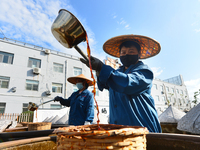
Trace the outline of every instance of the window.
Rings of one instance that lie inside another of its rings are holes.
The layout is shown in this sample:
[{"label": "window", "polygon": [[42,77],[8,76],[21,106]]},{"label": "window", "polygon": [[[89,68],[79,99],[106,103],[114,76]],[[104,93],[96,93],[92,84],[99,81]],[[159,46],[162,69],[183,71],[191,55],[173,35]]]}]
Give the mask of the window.
[{"label": "window", "polygon": [[57,93],[62,93],[62,84],[56,83],[52,83],[52,92]]},{"label": "window", "polygon": [[185,99],[182,99],[183,104],[185,104]]},{"label": "window", "polygon": [[63,65],[62,64],[54,63],[53,64],[53,68],[54,72],[58,72],[63,73]]},{"label": "window", "polygon": [[26,80],[26,90],[38,91],[39,81],[30,80]]},{"label": "window", "polygon": [[163,87],[164,86],[160,85],[161,92],[163,92]]},{"label": "window", "polygon": [[185,95],[187,95],[187,91],[185,91]]},{"label": "window", "polygon": [[7,53],[5,52],[1,52],[0,50],[0,63],[5,63],[12,64],[13,62],[13,60],[14,54]]},{"label": "window", "polygon": [[38,67],[36,68],[41,68],[41,60],[39,59],[29,58],[28,65],[28,67],[33,68]]},{"label": "window", "polygon": [[174,98],[174,103],[176,103],[176,98]]},{"label": "window", "polygon": [[174,93],[174,88],[171,88],[172,93]]},{"label": "window", "polygon": [[157,84],[153,84],[153,89],[157,90]]},{"label": "window", "polygon": [[169,87],[166,87],[166,88],[169,93]]},{"label": "window", "polygon": [[179,90],[177,89],[176,90],[176,91],[179,95]]},{"label": "window", "polygon": [[180,92],[183,96],[183,90],[182,90]]},{"label": "window", "polygon": [[28,103],[23,103],[22,112],[24,112],[28,111]]},{"label": "window", "polygon": [[162,101],[165,101],[165,97],[163,95],[162,97]]},{"label": "window", "polygon": [[58,104],[51,104],[50,107],[52,109],[58,109],[62,108],[62,106]]},{"label": "window", "polygon": [[0,115],[2,112],[2,115],[5,111],[6,103],[0,103]]},{"label": "window", "polygon": [[169,102],[171,102],[171,97],[168,97]]},{"label": "window", "polygon": [[8,88],[9,87],[9,83],[10,79],[9,77],[0,76],[0,88]]},{"label": "window", "polygon": [[155,96],[155,101],[160,101],[160,100],[158,95]]},{"label": "window", "polygon": [[82,69],[80,68],[74,67],[74,75],[76,76],[82,74]]}]

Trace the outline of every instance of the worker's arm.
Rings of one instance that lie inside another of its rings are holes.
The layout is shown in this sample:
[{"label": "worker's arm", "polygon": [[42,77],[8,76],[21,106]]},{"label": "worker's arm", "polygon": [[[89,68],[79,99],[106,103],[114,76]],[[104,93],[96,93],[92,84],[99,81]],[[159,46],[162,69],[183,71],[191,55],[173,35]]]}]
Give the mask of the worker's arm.
[{"label": "worker's arm", "polygon": [[[101,90],[102,85],[107,85],[112,89],[115,91],[126,94],[130,95],[135,94],[141,93],[150,88],[151,88],[151,84],[153,79],[153,74],[151,70],[147,67],[141,64],[141,69],[139,66],[137,69],[133,69],[126,73],[115,70],[111,67],[107,65],[103,65],[99,76],[98,82],[98,86],[100,89]],[[140,65],[139,63],[136,65]]]}]

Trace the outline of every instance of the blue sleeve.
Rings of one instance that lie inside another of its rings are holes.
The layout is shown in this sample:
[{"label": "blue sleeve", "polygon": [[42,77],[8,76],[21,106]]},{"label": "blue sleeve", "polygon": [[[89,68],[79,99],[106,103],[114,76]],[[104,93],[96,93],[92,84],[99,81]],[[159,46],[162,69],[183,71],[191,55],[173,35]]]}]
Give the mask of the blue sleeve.
[{"label": "blue sleeve", "polygon": [[72,95],[67,99],[62,99],[60,102],[61,105],[65,106],[70,107],[71,98],[73,97],[74,93],[72,93]]},{"label": "blue sleeve", "polygon": [[153,74],[151,70],[147,68],[142,68],[130,70],[127,74],[113,69],[112,67],[105,65],[103,65],[102,69],[99,76],[99,82],[103,85],[107,85],[113,90],[122,93],[130,95],[139,94],[150,88],[151,88],[151,86],[153,78]]},{"label": "blue sleeve", "polygon": [[93,121],[94,117],[94,100],[92,92],[91,94],[90,92],[87,98],[87,102],[86,113],[86,120],[84,121],[87,121],[91,123]]}]

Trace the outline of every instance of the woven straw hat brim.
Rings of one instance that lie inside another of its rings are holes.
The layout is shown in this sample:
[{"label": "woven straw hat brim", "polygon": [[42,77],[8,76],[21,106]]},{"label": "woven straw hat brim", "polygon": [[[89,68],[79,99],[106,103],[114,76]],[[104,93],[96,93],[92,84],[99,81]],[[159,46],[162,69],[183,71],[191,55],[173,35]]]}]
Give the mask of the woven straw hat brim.
[{"label": "woven straw hat brim", "polygon": [[141,55],[140,59],[144,59],[152,57],[156,55],[160,52],[161,48],[160,43],[153,39],[148,37],[139,35],[135,35],[131,34],[132,35],[123,35],[114,37],[106,41],[103,46],[103,50],[108,54],[115,57],[120,57],[119,48],[122,43],[126,41],[134,41],[141,45]]},{"label": "woven straw hat brim", "polygon": [[91,86],[93,85],[93,81],[88,79],[89,78],[87,78],[82,74],[74,77],[70,77],[66,80],[69,82],[73,84],[76,84],[76,79],[82,79],[86,80],[86,81],[90,87]]}]

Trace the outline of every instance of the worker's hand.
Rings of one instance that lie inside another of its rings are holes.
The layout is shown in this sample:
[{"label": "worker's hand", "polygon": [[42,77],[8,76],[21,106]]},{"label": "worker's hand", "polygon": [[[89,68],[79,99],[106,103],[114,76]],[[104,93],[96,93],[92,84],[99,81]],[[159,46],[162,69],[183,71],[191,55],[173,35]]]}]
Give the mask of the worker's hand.
[{"label": "worker's hand", "polygon": [[57,101],[59,102],[63,100],[63,98],[58,96],[57,95],[54,99],[54,102]]},{"label": "worker's hand", "polygon": [[85,121],[84,125],[90,125],[90,123],[91,122]]},{"label": "worker's hand", "polygon": [[[103,65],[103,62],[97,58],[96,58],[92,56],[90,57],[91,61],[92,70],[96,70],[96,71],[100,72]],[[85,64],[89,67],[89,62],[82,58],[80,58],[80,61]]]}]

